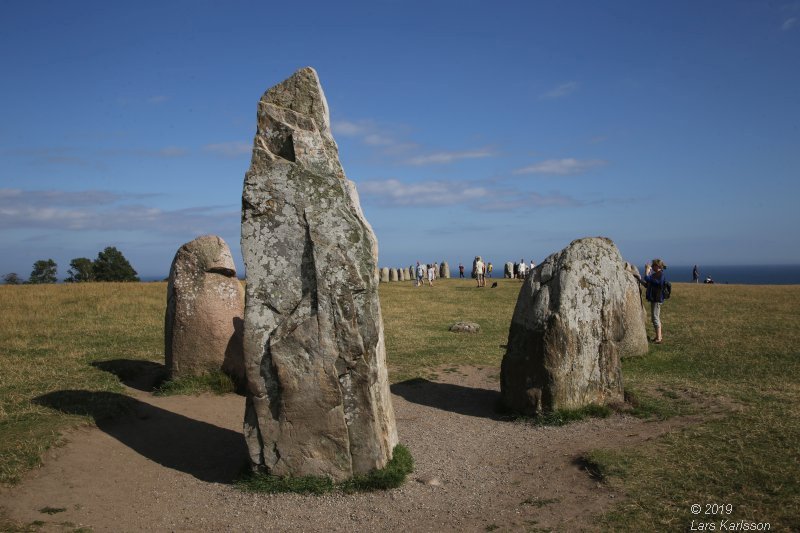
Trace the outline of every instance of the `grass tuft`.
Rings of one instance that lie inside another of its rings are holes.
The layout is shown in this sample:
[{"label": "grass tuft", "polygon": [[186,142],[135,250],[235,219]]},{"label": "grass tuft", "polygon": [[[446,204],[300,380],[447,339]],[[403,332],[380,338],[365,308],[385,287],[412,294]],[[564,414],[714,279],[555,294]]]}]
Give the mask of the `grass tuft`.
[{"label": "grass tuft", "polygon": [[329,478],[320,476],[284,477],[260,473],[249,472],[236,482],[236,486],[240,489],[248,492],[271,493],[284,493],[321,494],[337,490],[347,493],[392,489],[401,486],[409,473],[413,471],[414,460],[406,446],[399,444],[394,449],[392,458],[383,469],[373,470],[367,474],[358,476],[340,483],[335,483]]},{"label": "grass tuft", "polygon": [[570,409],[558,410],[546,413],[533,417],[521,417],[520,419],[538,426],[563,426],[575,422],[591,418],[606,418],[613,414],[613,410],[608,406],[604,406],[592,404],[578,409]]},{"label": "grass tuft", "polygon": [[204,393],[211,393],[221,395],[235,392],[236,387],[232,379],[226,374],[220,371],[216,371],[200,376],[188,376],[162,382],[153,393],[160,396],[185,395],[194,395]]}]

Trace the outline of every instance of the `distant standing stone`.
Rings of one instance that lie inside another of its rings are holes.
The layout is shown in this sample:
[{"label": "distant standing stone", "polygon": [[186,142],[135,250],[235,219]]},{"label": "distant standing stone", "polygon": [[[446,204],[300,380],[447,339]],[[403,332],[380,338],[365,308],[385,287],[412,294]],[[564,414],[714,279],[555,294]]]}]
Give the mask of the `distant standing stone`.
[{"label": "distant standing stone", "polygon": [[504,268],[504,278],[512,279],[514,276],[513,272],[514,270],[513,266],[514,266],[512,262],[506,262]]},{"label": "distant standing stone", "polygon": [[398,440],[387,374],[383,324],[376,276],[377,240],[362,212],[354,184],[345,177],[331,131],[327,103],[315,71],[306,67],[265,93],[258,105],[258,123],[250,168],[245,176],[242,219],[242,247],[247,273],[245,325],[245,360],[249,388],[243,430],[253,468],[281,476],[327,476],[338,482],[386,465]]},{"label": "distant standing stone", "polygon": [[450,277],[450,271],[449,266],[447,262],[442,262],[440,266],[440,277],[444,279],[449,279]]},{"label": "distant standing stone", "polygon": [[221,370],[227,373],[240,385],[244,383],[244,371],[242,342],[244,307],[244,291],[236,275],[235,266],[228,245],[219,236],[205,235],[185,244],[178,249],[171,266],[167,289],[167,307],[165,315],[165,357],[167,370],[171,379],[189,376],[198,376]]},{"label": "distant standing stone", "polygon": [[406,277],[405,278],[405,273],[403,268],[399,268],[398,271],[398,281],[405,281]]},{"label": "distant standing stone", "polygon": [[611,240],[603,238],[586,238],[572,242],[567,248],[549,257],[528,275],[520,291],[513,316],[501,372],[501,388],[503,400],[513,410],[530,415],[562,409],[576,409],[591,404],[603,405],[624,399],[620,356],[633,355],[628,350],[642,344],[631,340],[637,337],[646,339],[645,325],[636,281],[626,268],[617,248]]},{"label": "distant standing stone", "polygon": [[392,282],[397,282],[399,279],[398,273],[398,269],[396,268],[391,268],[390,270],[389,277],[389,281]]},{"label": "distant standing stone", "polygon": [[390,269],[387,267],[382,267],[380,273],[380,282],[388,283],[390,280]]},{"label": "distant standing stone", "polygon": [[479,324],[471,322],[459,322],[452,325],[449,329],[451,332],[466,333],[479,333],[481,328]]}]

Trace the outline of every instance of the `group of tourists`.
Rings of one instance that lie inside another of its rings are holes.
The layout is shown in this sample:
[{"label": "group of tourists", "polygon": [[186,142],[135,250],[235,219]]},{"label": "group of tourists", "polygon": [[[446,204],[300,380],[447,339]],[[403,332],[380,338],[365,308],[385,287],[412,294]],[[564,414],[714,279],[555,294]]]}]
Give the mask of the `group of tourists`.
[{"label": "group of tourists", "polygon": [[520,259],[520,261],[513,264],[512,278],[515,279],[524,280],[528,272],[533,270],[536,266],[535,262],[531,260],[529,268],[524,259]]},{"label": "group of tourists", "polygon": [[429,286],[433,287],[433,282],[438,276],[439,264],[435,262],[427,264],[418,262],[417,260],[415,270],[415,286],[420,287],[424,285],[424,280],[427,278]]}]

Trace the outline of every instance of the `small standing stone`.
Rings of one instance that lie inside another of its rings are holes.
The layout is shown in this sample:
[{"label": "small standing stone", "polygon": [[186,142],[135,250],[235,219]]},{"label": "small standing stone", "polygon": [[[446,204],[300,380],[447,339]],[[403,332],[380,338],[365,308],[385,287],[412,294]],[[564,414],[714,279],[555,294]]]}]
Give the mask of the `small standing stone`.
[{"label": "small standing stone", "polygon": [[387,267],[382,267],[380,273],[380,282],[387,283],[390,281],[390,269]]},{"label": "small standing stone", "polygon": [[221,370],[229,374],[238,385],[244,383],[244,371],[242,341],[244,308],[244,291],[237,277],[234,263],[228,246],[222,238],[207,234],[181,246],[177,252],[171,266],[167,290],[167,307],[165,315],[165,357],[167,370],[171,379],[189,376],[198,376]]}]

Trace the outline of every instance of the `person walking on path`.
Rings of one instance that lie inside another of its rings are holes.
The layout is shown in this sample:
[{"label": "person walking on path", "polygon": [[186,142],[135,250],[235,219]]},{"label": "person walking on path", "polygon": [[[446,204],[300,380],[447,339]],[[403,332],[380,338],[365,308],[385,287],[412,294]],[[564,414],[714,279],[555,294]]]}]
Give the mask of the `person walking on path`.
[{"label": "person walking on path", "polygon": [[692,278],[694,283],[699,283],[699,270],[697,265],[694,265],[692,274]]},{"label": "person walking on path", "polygon": [[435,278],[435,268],[433,263],[428,265],[427,274],[429,285],[431,287],[433,286],[433,282]]},{"label": "person walking on path", "polygon": [[646,287],[646,299],[650,302],[651,312],[651,318],[655,332],[655,336],[653,340],[657,345],[663,343],[662,326],[660,315],[661,307],[664,300],[664,287],[667,280],[664,271],[667,268],[662,259],[658,258],[653,260],[651,264],[646,265],[644,278],[635,275],[639,283]]},{"label": "person walking on path", "polygon": [[492,277],[493,268],[493,264],[490,262],[489,262],[486,268],[486,272],[488,273],[488,277]]},{"label": "person walking on path", "polygon": [[464,278],[464,267],[463,263],[459,263],[459,278]]}]

